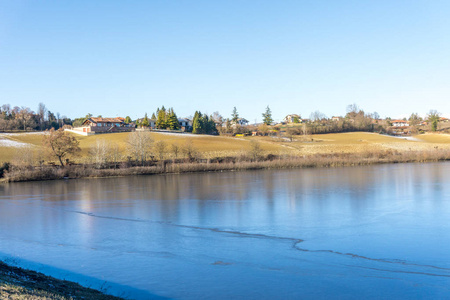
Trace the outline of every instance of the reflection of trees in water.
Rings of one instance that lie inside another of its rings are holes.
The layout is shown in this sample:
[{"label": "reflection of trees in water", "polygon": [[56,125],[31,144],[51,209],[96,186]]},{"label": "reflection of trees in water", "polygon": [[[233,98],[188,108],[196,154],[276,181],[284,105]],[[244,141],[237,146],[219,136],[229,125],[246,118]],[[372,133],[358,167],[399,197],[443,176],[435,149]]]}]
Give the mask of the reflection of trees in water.
[{"label": "reflection of trees in water", "polygon": [[[247,200],[254,200],[251,208],[266,210],[270,213],[276,210],[277,205],[287,205],[293,210],[312,205],[317,209],[329,209],[333,207],[345,207],[353,211],[358,211],[377,204],[377,201],[396,201],[398,195],[432,196],[437,199],[444,191],[445,172],[450,165],[445,163],[436,164],[407,164],[341,168],[235,172],[149,176],[138,176],[118,178],[31,182],[0,185],[0,195],[9,195],[11,200],[21,200],[38,197],[47,202],[76,201],[80,210],[88,212],[99,209],[119,209],[124,213],[134,215],[163,218],[181,218],[185,215],[194,214],[200,219],[211,213],[210,206],[224,210],[231,209],[239,212],[244,206],[248,210]],[[245,219],[245,209],[241,217]],[[146,200],[152,200],[151,206]]]}]

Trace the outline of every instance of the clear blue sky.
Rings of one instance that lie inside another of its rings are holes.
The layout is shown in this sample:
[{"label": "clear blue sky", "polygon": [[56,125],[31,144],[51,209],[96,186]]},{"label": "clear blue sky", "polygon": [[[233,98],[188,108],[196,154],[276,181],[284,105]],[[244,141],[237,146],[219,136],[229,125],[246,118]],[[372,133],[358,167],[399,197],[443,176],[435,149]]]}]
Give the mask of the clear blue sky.
[{"label": "clear blue sky", "polygon": [[218,111],[227,118],[235,105],[241,115],[254,123],[269,104],[275,119],[280,120],[289,112],[308,117],[312,111],[319,110],[328,116],[345,114],[346,106],[355,103],[368,112],[377,111],[381,116],[404,117],[416,112],[423,116],[432,108],[450,118],[450,1],[379,0],[331,1],[320,0],[268,1],[209,0],[201,1],[148,0],[144,1],[40,1],[0,0],[0,104],[27,106],[36,111],[39,102],[43,102],[54,113],[59,112],[73,118],[91,113],[95,115],[141,117],[147,111],[150,115],[159,106],[173,107],[179,117],[192,116],[195,110],[210,113]]}]

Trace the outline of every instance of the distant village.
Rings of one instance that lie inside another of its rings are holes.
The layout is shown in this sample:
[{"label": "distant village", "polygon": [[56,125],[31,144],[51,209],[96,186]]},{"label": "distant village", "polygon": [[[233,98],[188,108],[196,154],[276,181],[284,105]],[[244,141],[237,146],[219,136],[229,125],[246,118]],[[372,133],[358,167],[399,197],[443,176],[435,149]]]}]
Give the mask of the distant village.
[{"label": "distant village", "polygon": [[57,113],[56,115],[47,109],[44,104],[40,103],[37,113],[26,107],[12,107],[8,104],[2,105],[0,109],[0,131],[31,131],[62,128],[67,131],[81,135],[85,135],[137,131],[159,131],[184,133],[239,136],[246,135],[260,136],[273,135],[300,135],[343,132],[360,131],[376,132],[393,135],[410,135],[423,133],[429,131],[446,132],[450,130],[450,123],[448,118],[442,116],[439,112],[432,110],[423,118],[414,113],[408,118],[399,119],[391,118],[381,119],[377,113],[369,114],[358,108],[355,104],[347,107],[347,112],[345,116],[333,116],[329,118],[318,111],[312,113],[309,118],[304,118],[299,114],[287,114],[281,122],[274,122],[269,105],[262,114],[262,122],[252,124],[246,119],[240,116],[235,106],[230,118],[225,118],[217,112],[209,116],[197,110],[193,117],[183,118],[178,118],[173,109],[159,108],[149,118],[146,113],[144,117],[134,120],[129,117],[107,117],[99,116],[95,117],[89,114],[84,117],[72,120]]}]

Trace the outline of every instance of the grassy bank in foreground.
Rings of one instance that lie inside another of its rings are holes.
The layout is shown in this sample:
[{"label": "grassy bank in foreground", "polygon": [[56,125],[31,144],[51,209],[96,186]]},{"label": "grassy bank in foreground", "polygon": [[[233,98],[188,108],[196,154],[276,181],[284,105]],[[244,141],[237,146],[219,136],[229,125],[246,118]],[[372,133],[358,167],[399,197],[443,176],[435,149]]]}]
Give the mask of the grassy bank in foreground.
[{"label": "grassy bank in foreground", "polygon": [[410,151],[406,152],[392,151],[384,151],[320,155],[298,157],[296,156],[268,156],[260,160],[253,160],[247,157],[234,158],[231,160],[209,160],[203,161],[174,163],[169,161],[161,162],[151,166],[137,166],[121,168],[95,168],[91,165],[79,165],[67,166],[63,168],[47,166],[29,168],[13,170],[8,172],[4,175],[3,182],[9,182],[43,180],[68,179],[92,177],[109,177],[139,175],[170,174],[174,174],[198,172],[209,172],[232,171],[266,169],[279,169],[304,168],[358,166],[391,163],[431,162],[446,161],[450,161],[450,150],[444,149],[437,149],[428,151]]},{"label": "grassy bank in foreground", "polygon": [[83,287],[79,284],[63,280],[56,279],[37,272],[32,271],[10,266],[0,261],[0,299],[29,300],[45,300],[86,299],[115,300],[120,300],[121,298],[103,294],[99,291]]}]

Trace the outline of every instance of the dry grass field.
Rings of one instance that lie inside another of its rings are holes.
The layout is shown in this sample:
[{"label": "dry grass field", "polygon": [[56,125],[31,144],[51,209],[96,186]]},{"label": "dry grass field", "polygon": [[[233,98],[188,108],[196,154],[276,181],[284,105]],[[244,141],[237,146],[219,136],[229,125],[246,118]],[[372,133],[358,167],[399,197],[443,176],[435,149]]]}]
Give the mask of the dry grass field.
[{"label": "dry grass field", "polygon": [[[250,141],[255,140],[259,141],[262,149],[266,153],[280,155],[284,154],[298,156],[322,154],[374,152],[386,150],[409,151],[415,151],[439,149],[450,149],[450,134],[424,134],[407,138],[402,138],[363,132],[297,136],[291,142],[287,138],[267,137],[232,137],[162,133],[151,132],[151,136],[154,141],[165,141],[168,154],[170,158],[170,147],[173,143],[181,148],[189,142],[206,158],[216,157],[233,156],[248,152],[251,147]],[[24,133],[4,134],[0,133],[0,162],[12,161],[24,152],[32,150],[39,157],[42,152],[42,133]],[[99,141],[117,145],[125,158],[128,154],[128,140],[130,133],[116,133],[90,136],[76,136],[79,141],[82,151],[76,161],[85,161],[89,155],[89,149]]]}]

